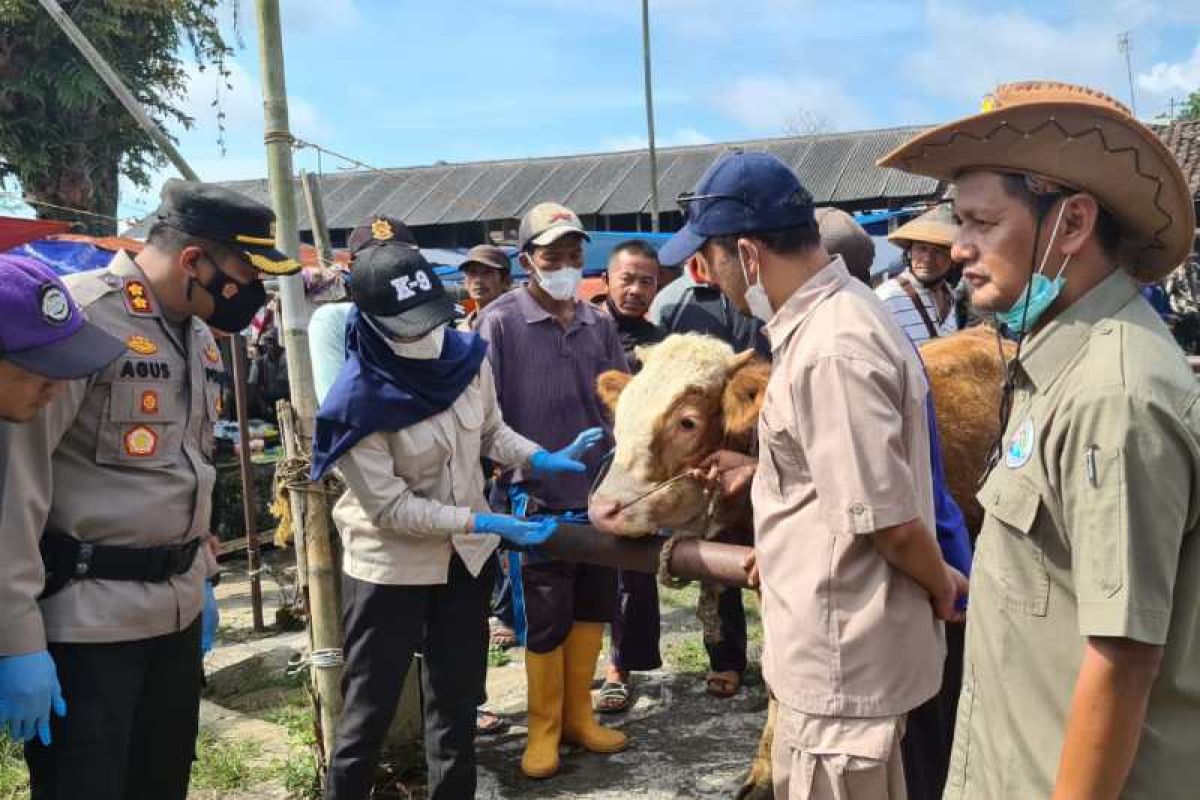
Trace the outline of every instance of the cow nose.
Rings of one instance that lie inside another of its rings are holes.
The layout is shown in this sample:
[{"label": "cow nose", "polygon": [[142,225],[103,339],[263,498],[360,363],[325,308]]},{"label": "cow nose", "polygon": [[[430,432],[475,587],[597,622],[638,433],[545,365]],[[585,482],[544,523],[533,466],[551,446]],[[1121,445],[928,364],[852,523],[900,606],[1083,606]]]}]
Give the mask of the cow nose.
[{"label": "cow nose", "polygon": [[594,498],[589,506],[589,518],[595,528],[605,532],[613,532],[621,510],[620,504],[616,501],[602,498]]}]

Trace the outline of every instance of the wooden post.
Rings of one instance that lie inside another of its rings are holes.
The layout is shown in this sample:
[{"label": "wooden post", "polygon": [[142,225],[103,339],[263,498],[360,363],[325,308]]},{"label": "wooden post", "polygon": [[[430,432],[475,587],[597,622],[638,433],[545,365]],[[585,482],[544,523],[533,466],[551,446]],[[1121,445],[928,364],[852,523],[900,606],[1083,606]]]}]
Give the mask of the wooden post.
[{"label": "wooden post", "polygon": [[[327,764],[333,743],[335,726],[341,709],[342,635],[338,590],[338,569],[331,540],[329,509],[323,485],[309,483],[305,475],[291,494],[300,506],[300,514],[293,503],[293,525],[305,549],[304,565],[307,577],[308,623],[312,663],[312,677],[316,691],[323,755]],[[289,128],[279,0],[256,0],[263,91],[264,121],[270,192],[276,219],[276,244],[287,256],[300,259],[291,149],[293,142]],[[285,438],[290,460],[307,458],[309,449],[298,444],[311,438],[316,407],[307,335],[308,309],[302,275],[280,277],[279,281],[284,340],[288,364],[291,401],[297,417],[292,435]]]},{"label": "wooden post", "polygon": [[334,254],[323,205],[323,201],[317,176],[301,169],[300,177],[315,247],[321,266],[325,267],[332,266]]},{"label": "wooden post", "polygon": [[243,514],[246,535],[247,555],[247,568],[250,579],[253,629],[258,633],[264,630],[261,581],[261,560],[258,537],[256,511],[256,495],[250,447],[249,418],[246,393],[248,368],[245,336],[238,334],[231,337],[231,348],[233,359],[235,398],[239,440],[239,457],[241,477]]}]

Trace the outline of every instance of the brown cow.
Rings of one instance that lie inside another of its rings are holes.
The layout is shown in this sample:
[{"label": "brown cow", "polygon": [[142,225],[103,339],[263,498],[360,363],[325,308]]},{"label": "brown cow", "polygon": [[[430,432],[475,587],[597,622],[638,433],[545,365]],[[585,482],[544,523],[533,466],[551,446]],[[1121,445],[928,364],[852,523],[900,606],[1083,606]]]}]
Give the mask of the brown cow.
[{"label": "brown cow", "polygon": [[[746,497],[710,503],[699,482],[679,478],[719,448],[751,453],[770,366],[755,360],[752,353],[736,354],[723,342],[697,335],[677,335],[639,353],[644,369],[635,377],[612,371],[599,376],[598,392],[613,414],[616,445],[612,464],[590,501],[590,516],[599,529],[621,536],[644,536],[663,528],[701,537],[743,538],[751,527]],[[994,330],[978,327],[927,343],[921,350],[931,382],[949,488],[962,509],[972,535],[976,534],[983,514],[973,494],[999,426],[999,391],[1004,375]],[[759,749],[740,798],[770,798],[770,756],[774,711],[773,701]],[[709,636],[712,619],[702,594],[701,618]]]}]

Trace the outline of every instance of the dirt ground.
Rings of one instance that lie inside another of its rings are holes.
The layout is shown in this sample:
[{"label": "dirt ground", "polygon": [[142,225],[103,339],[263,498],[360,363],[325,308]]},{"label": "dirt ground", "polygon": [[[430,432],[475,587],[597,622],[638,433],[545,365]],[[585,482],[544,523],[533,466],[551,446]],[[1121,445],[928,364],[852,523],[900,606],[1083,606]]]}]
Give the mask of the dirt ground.
[{"label": "dirt ground", "polygon": [[[479,798],[635,798],[647,800],[730,798],[737,791],[755,748],[766,713],[766,690],[753,666],[739,695],[724,701],[705,694],[702,680],[707,665],[694,612],[696,589],[661,590],[664,667],[635,677],[636,703],[628,713],[603,717],[603,721],[624,730],[630,738],[629,750],[612,756],[599,756],[564,747],[561,773],[550,780],[535,782],[523,777],[518,767],[525,736],[526,693],[522,651],[518,648],[493,658],[501,664],[488,669],[488,707],[512,723],[508,733],[478,739]],[[204,728],[219,741],[253,740],[251,775],[266,776],[217,793],[194,791],[192,797],[260,798],[268,800],[305,797],[295,777],[306,750],[301,742],[308,713],[299,679],[286,677],[287,658],[308,648],[304,632],[254,634],[251,628],[249,585],[243,564],[233,560],[225,565],[226,576],[217,592],[222,615],[218,645],[205,662],[211,687],[202,712]],[[264,574],[264,615],[269,625],[282,598],[271,574]],[[421,798],[420,778],[411,773],[401,786],[395,783],[379,797]],[[759,636],[755,599],[746,594],[751,631],[751,661],[756,664]],[[277,575],[288,565],[291,553],[277,552],[267,556]],[[601,676],[607,653],[601,654],[596,677]]]}]

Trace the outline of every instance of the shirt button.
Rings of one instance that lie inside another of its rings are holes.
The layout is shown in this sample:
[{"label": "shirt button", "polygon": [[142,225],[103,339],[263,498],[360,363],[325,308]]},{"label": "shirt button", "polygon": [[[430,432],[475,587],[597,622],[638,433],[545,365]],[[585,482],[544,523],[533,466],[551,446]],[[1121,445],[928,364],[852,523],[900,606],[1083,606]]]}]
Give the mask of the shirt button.
[{"label": "shirt button", "polygon": [[865,508],[863,504],[859,503],[854,503],[850,509],[852,514],[856,515],[861,515],[865,512]]}]

